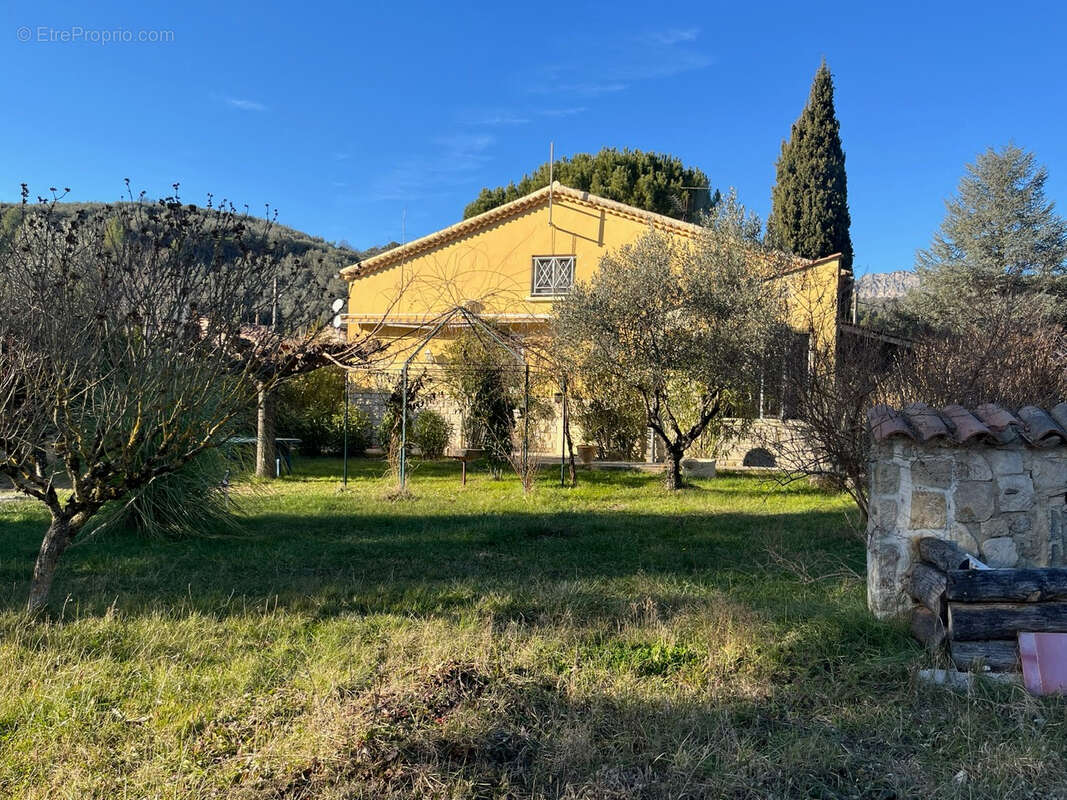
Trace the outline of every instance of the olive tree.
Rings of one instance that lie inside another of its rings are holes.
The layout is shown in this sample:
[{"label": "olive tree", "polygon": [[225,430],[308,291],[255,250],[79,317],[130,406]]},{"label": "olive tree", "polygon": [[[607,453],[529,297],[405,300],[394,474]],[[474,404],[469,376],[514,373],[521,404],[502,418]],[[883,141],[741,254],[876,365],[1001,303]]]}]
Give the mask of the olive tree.
[{"label": "olive tree", "polygon": [[759,373],[781,339],[783,312],[782,284],[774,278],[794,261],[764,246],[757,239],[758,224],[733,202],[727,202],[721,214],[688,243],[651,229],[635,242],[605,256],[590,281],[576,285],[571,293],[556,304],[554,318],[556,347],[581,372],[606,374],[641,397],[649,426],[664,443],[668,453],[667,484],[672,490],[683,487],[681,462],[687,450],[714,423],[730,415],[737,403],[758,381]]},{"label": "olive tree", "polygon": [[[317,302],[288,298],[303,313],[291,315],[282,328],[254,324],[270,312],[275,280],[283,292],[292,285],[273,253],[250,245],[248,217],[229,206],[198,208],[184,204],[175,196],[157,202],[133,197],[95,212],[64,212],[56,194],[32,204],[24,186],[19,223],[0,251],[0,472],[21,492],[44,503],[50,516],[33,572],[28,601],[30,613],[45,607],[60,556],[104,507],[177,470],[230,436],[233,422],[246,413],[257,391],[308,365],[320,352]],[[321,297],[320,291],[308,290],[308,299]]]}]

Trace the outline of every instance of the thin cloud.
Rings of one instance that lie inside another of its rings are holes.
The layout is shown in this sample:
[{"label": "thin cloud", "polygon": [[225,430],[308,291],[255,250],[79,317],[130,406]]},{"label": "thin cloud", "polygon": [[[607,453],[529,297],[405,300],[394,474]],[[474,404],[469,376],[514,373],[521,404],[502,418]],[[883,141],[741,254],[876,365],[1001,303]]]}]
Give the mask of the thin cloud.
[{"label": "thin cloud", "polygon": [[524,109],[523,111],[503,110],[485,113],[480,116],[473,114],[473,125],[490,127],[503,126],[517,126],[529,124],[540,118],[554,118],[570,116],[587,111],[587,106],[568,107],[537,109]]},{"label": "thin cloud", "polygon": [[437,138],[434,142],[443,148],[443,161],[447,163],[446,171],[453,171],[470,167],[484,162],[487,157],[485,153],[495,142],[495,137],[485,133],[459,133],[453,135]]},{"label": "thin cloud", "polygon": [[488,126],[507,126],[528,124],[531,121],[529,117],[517,114],[503,112],[501,113],[491,114],[487,115],[476,121],[476,124]]},{"label": "thin cloud", "polygon": [[692,42],[698,38],[700,33],[700,29],[695,27],[682,29],[671,29],[649,33],[645,38],[649,42],[655,44],[669,47],[678,44]]},{"label": "thin cloud", "polygon": [[262,112],[267,110],[267,106],[259,102],[247,99],[230,97],[226,97],[226,103],[232,107],[245,111]]},{"label": "thin cloud", "polygon": [[531,87],[530,91],[536,94],[568,94],[591,97],[606,94],[621,92],[627,88],[627,84],[620,81],[606,81],[602,82],[589,82],[557,83],[551,82]]},{"label": "thin cloud", "polygon": [[546,109],[542,111],[538,112],[541,116],[552,117],[561,117],[570,116],[582,113],[588,110],[586,106],[577,106],[577,107]]},{"label": "thin cloud", "polygon": [[645,33],[622,41],[603,42],[575,41],[572,48],[575,52],[598,51],[599,57],[595,65],[583,60],[563,60],[542,68],[529,79],[527,91],[536,94],[591,98],[624,91],[633,83],[671,77],[710,66],[715,60],[697,47],[701,29],[694,27],[678,27]]},{"label": "thin cloud", "polygon": [[479,169],[491,160],[490,150],[497,140],[493,135],[486,133],[456,133],[431,140],[434,151],[424,157],[406,159],[397,163],[390,172],[377,181],[368,193],[369,197],[382,201],[396,201],[435,196],[450,196],[448,189],[468,184]]}]

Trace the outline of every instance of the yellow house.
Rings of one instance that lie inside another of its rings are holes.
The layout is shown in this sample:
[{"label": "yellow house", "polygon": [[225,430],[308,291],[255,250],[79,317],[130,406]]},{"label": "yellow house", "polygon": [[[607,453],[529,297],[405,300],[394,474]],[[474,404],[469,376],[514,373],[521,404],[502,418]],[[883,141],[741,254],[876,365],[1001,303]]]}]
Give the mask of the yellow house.
[{"label": "yellow house", "polygon": [[[436,318],[461,304],[524,335],[542,332],[551,316],[553,302],[578,282],[589,280],[605,254],[634,241],[651,228],[684,241],[691,241],[704,230],[696,225],[563,186],[558,182],[523,197],[355,264],[341,271],[349,286],[348,308],[344,320],[353,339],[372,331],[387,339],[423,335]],[[837,254],[813,261],[796,259],[796,266],[780,276],[787,281],[791,327],[808,337],[809,347],[832,347],[836,340],[840,287],[845,276]]]}]

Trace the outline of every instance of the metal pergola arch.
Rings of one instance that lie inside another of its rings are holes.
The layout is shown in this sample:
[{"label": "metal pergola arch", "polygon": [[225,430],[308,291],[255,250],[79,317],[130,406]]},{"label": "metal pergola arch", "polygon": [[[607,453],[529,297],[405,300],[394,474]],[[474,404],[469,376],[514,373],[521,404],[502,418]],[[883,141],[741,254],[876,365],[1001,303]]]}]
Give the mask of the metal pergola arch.
[{"label": "metal pergola arch", "polygon": [[[494,342],[516,357],[524,373],[523,427],[522,464],[524,470],[529,468],[530,364],[527,354],[531,349],[527,343],[519,344],[509,338],[502,337],[498,331],[466,306],[456,306],[428,322],[429,331],[416,342],[403,361],[401,369],[401,437],[399,457],[399,482],[401,490],[406,486],[407,474],[407,431],[408,383],[409,367],[426,347],[450,324],[455,324],[458,318],[480,337],[483,332]],[[567,380],[555,359],[542,351],[538,351],[537,356],[559,371],[561,413],[564,432],[560,455],[561,481],[563,486],[566,458],[566,430],[568,413]],[[347,486],[348,462],[348,374],[353,369],[345,368],[345,409],[344,482]]]}]

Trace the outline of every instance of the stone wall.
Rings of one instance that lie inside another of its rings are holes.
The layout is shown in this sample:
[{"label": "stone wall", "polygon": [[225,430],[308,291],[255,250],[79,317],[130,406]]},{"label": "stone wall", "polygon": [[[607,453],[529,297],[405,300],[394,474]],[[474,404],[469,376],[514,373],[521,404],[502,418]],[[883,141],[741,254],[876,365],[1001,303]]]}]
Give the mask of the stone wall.
[{"label": "stone wall", "polygon": [[871,468],[870,516],[868,526],[868,600],[871,610],[880,617],[893,616],[911,605],[902,594],[901,579],[914,558],[915,542],[922,536],[934,536],[953,541],[992,567],[1065,566],[1064,534],[1065,498],[1067,491],[1067,447],[1035,448],[1020,441],[996,446],[985,443],[962,445],[918,442],[897,438],[874,444]]},{"label": "stone wall", "polygon": [[781,420],[774,418],[755,419],[743,436],[731,441],[717,457],[721,468],[727,469],[758,468],[770,468],[786,470],[798,469],[813,459],[808,451],[800,434],[803,423],[798,420]]}]

